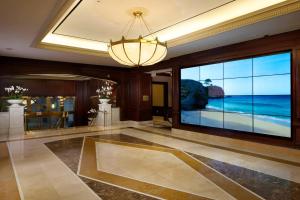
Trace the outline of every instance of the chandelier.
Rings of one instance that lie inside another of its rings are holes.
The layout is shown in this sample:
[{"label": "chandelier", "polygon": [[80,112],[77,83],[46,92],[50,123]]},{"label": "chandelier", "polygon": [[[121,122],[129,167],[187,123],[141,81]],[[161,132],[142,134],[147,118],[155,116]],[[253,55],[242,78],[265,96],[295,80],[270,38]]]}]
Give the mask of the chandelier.
[{"label": "chandelier", "polygon": [[154,37],[142,16],[144,14],[140,11],[133,12],[134,18],[127,32],[127,35],[136,21],[140,21],[140,25],[144,25],[148,31],[148,35],[146,37],[141,35],[134,39],[129,39],[122,35],[122,39],[118,41],[113,41],[111,40],[108,46],[108,51],[111,57],[119,63],[124,65],[133,66],[145,66],[152,65],[164,59],[167,53],[167,46],[166,42],[160,42],[157,37]]}]

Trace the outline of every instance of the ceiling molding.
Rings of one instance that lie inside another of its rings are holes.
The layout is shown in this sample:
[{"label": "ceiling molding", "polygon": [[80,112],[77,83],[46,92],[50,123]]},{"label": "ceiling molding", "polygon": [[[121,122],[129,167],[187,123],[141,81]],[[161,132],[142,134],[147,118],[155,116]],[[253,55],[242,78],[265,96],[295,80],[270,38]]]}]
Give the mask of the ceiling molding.
[{"label": "ceiling molding", "polygon": [[77,53],[88,55],[99,56],[106,57],[110,57],[108,53],[106,52],[102,52],[94,50],[90,50],[81,48],[74,47],[62,45],[51,44],[45,43],[39,43],[35,46],[38,48],[46,49],[51,50],[61,51]]},{"label": "ceiling molding", "polygon": [[300,10],[300,0],[290,0],[285,2],[271,6],[267,8],[242,16],[226,22],[215,25],[206,29],[203,29],[187,35],[168,41],[168,47],[173,47],[187,43],[202,39],[219,34],[225,32],[245,26],[253,24],[262,21],[276,17],[292,13]]},{"label": "ceiling molding", "polygon": [[46,43],[42,42],[43,38],[47,35],[64,16],[64,15],[68,14],[67,12],[76,1],[77,0],[66,0],[66,1],[55,16],[51,21],[45,30],[40,33],[35,39],[32,45],[34,47],[44,49],[60,51],[77,53],[81,54],[90,55],[96,56],[109,57],[109,56],[108,52],[103,51],[99,51],[70,46],[54,44]]}]

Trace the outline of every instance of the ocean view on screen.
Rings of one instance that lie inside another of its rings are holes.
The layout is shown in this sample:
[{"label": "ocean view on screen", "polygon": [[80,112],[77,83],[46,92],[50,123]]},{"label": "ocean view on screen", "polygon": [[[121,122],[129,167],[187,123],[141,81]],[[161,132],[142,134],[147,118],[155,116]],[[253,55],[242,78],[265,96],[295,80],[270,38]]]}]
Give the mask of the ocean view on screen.
[{"label": "ocean view on screen", "polygon": [[181,123],[237,130],[284,137],[291,137],[291,86],[290,77],[291,55],[289,52],[272,55],[253,58],[195,67],[181,69]]}]

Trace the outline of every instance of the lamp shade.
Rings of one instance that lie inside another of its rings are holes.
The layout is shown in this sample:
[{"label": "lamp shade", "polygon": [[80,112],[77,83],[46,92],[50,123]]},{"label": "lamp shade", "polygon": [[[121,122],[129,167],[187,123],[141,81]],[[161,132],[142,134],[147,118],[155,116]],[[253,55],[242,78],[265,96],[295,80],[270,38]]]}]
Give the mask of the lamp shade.
[{"label": "lamp shade", "polygon": [[118,41],[112,42],[111,40],[108,51],[111,57],[115,60],[121,64],[125,65],[134,66],[143,66],[152,65],[164,59],[167,53],[167,47],[166,43],[160,42],[157,38],[152,40],[146,39],[140,37],[137,39],[125,39],[123,36],[122,39]]}]

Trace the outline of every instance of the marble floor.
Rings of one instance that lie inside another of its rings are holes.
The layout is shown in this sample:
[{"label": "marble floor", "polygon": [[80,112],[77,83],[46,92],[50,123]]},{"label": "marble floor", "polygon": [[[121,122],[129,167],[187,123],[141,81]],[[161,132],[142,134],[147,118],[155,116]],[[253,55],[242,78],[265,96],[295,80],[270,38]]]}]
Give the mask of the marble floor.
[{"label": "marble floor", "polygon": [[11,138],[7,141],[0,143],[0,199],[23,199],[27,200],[62,199],[78,200],[101,199],[120,199],[124,200],[139,199],[145,200],[152,199],[237,199],[246,200],[250,199],[291,200],[300,200],[300,150],[268,145],[197,133],[153,127],[146,124],[124,124],[111,127],[85,127],[63,130],[38,131],[29,133],[25,136]]}]

